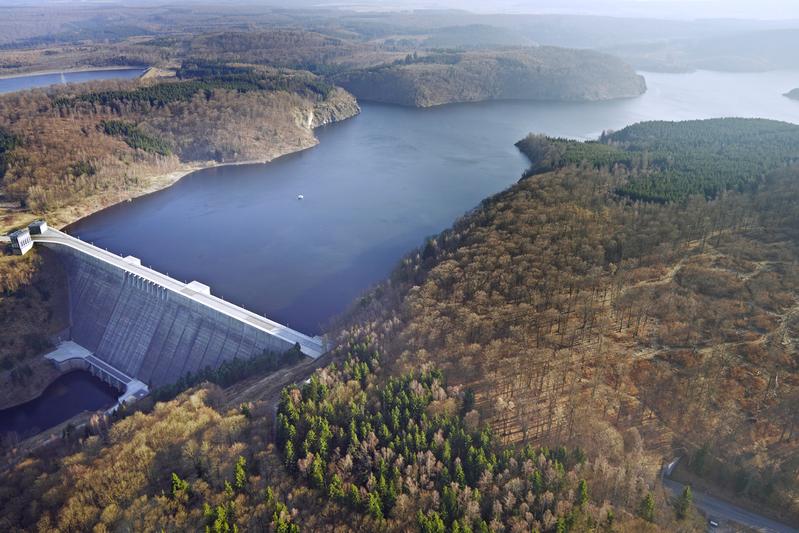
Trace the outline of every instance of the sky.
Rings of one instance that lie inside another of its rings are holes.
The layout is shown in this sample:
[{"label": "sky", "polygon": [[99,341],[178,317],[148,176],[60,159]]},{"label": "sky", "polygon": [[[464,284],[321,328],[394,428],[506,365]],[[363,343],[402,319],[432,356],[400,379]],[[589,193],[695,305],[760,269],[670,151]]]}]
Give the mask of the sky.
[{"label": "sky", "polygon": [[708,18],[738,18],[780,20],[791,19],[799,19],[799,0],[373,0],[331,1],[320,0],[319,4],[390,8],[394,7],[405,8],[459,8],[477,12],[558,13],[601,15],[632,17],[687,19]]}]

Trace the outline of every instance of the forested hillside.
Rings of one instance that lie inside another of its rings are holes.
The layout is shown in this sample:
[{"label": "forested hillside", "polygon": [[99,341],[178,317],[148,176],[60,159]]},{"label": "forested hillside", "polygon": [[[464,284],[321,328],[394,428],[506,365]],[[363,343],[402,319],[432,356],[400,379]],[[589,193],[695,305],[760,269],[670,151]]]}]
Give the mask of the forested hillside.
[{"label": "forested hillside", "polygon": [[[192,62],[177,70],[177,79],[98,83],[0,96],[0,217],[3,232],[44,214],[53,225],[61,225],[102,207],[172,183],[190,168],[216,163],[268,159],[314,145],[313,127],[345,118],[359,112],[353,97],[308,73]],[[0,256],[0,314],[4,328],[0,334],[0,406],[5,407],[35,398],[59,373],[40,356],[52,347],[49,338],[67,327],[65,281],[56,261],[44,261],[38,252],[21,259],[4,252]]]},{"label": "forested hillside", "polygon": [[308,73],[219,64],[187,63],[175,80],[150,80],[86,84],[51,90],[16,93],[0,97],[0,158],[5,170],[2,179],[2,192],[5,199],[19,202],[25,210],[57,217],[55,223],[73,217],[64,211],[90,209],[135,195],[150,186],[152,177],[183,168],[187,165],[269,159],[313,145],[316,141],[312,131],[315,126],[349,117],[359,112],[353,97]]},{"label": "forested hillside", "polygon": [[616,132],[603,134],[597,142],[578,143],[532,135],[516,144],[532,161],[530,174],[572,165],[586,165],[613,173],[621,183],[614,191],[633,200],[664,202],[684,200],[692,195],[702,194],[709,200],[728,190],[742,191],[756,188],[770,172],[799,161],[799,127],[792,124],[766,120],[730,118],[726,119],[679,122],[649,122],[633,125]]},{"label": "forested hillside", "polygon": [[588,50],[535,46],[534,42],[510,31],[478,25],[444,28],[425,32],[404,28],[405,36],[386,34],[386,28],[371,22],[346,31],[335,25],[314,31],[292,27],[278,27],[248,31],[220,31],[162,35],[125,39],[109,44],[90,44],[79,48],[15,50],[0,54],[0,68],[4,62],[42,69],[58,64],[56,68],[117,65],[147,65],[172,69],[185,62],[242,63],[309,71],[345,88],[361,99],[419,106],[500,99],[591,101],[640,96],[646,89],[644,79],[630,67],[613,56]]},{"label": "forested hillside", "polygon": [[[0,250],[0,322],[3,326],[0,330],[0,409],[23,403],[35,397],[59,374],[52,364],[41,357],[42,352],[51,348],[50,336],[58,334],[68,325],[67,292],[62,271],[47,250],[37,250],[22,257]],[[48,268],[42,268],[46,261]]]},{"label": "forested hillside", "polygon": [[458,102],[468,102],[499,99],[512,100],[526,99],[532,100],[592,101],[639,96],[646,88],[644,79],[623,63],[613,57],[593,52],[544,47],[535,47],[495,51],[471,52],[448,52],[413,55],[392,63],[341,74],[333,78],[360,99],[422,107]]},{"label": "forested hillside", "polygon": [[[702,193],[669,203],[633,201],[616,193],[628,176],[596,161],[624,149],[604,144],[556,141],[558,154],[571,154],[489,200],[404,260],[389,280],[361,299],[342,323],[335,352],[307,383],[296,385],[309,363],[264,377],[254,376],[223,391],[208,384],[108,425],[101,420],[20,462],[0,477],[0,523],[5,529],[118,530],[244,530],[530,531],[700,531],[702,520],[666,503],[658,481],[661,460],[683,453],[691,473],[794,523],[799,517],[797,474],[799,376],[797,372],[799,256],[799,169],[784,164],[742,190],[731,189],[710,198]],[[747,129],[731,120],[707,124],[642,125],[617,135],[618,142],[662,137],[676,158],[683,154],[668,139],[719,132],[706,146],[716,147],[735,134],[741,147],[752,146],[767,125],[778,131],[769,144],[789,143],[794,132],[778,123],[758,123]],[[125,137],[129,129],[112,124],[109,129]]]},{"label": "forested hillside", "polygon": [[[481,422],[470,391],[448,385],[446,376],[433,367],[391,377],[385,373],[375,334],[365,331],[344,333],[333,360],[303,385],[284,387],[277,398],[250,393],[279,383],[274,377],[258,378],[225,391],[209,384],[109,425],[96,419],[87,431],[65,436],[62,443],[36,454],[0,476],[0,525],[4,530],[117,531],[324,531],[421,531],[426,532],[553,531],[700,531],[701,522],[692,514],[678,520],[647,470],[633,464],[614,467],[603,458],[591,459],[578,449],[526,446],[519,449],[504,448]],[[273,407],[279,399],[276,425]]]},{"label": "forested hillside", "polygon": [[[663,459],[686,453],[691,471],[794,522],[799,519],[797,475],[799,376],[799,312],[796,296],[799,285],[799,171],[782,160],[772,171],[762,168],[750,186],[713,196],[684,194],[671,203],[634,201],[617,193],[628,181],[628,175],[596,160],[618,161],[626,150],[604,144],[556,141],[558,160],[488,201],[406,259],[391,278],[357,303],[350,321],[379,324],[384,333],[385,359],[396,374],[431,363],[442,368],[451,384],[474,389],[477,407],[504,443],[577,446],[614,464],[628,464],[631,454],[641,453],[639,461],[656,469]],[[719,156],[713,151],[733,137],[741,149],[761,147],[765,154],[794,142],[795,130],[779,123],[740,124],[733,120],[710,123],[644,124],[614,135],[617,140],[669,147],[672,157],[696,161],[697,149],[682,150],[673,140],[686,135],[685,146],[703,136],[709,162]]]}]

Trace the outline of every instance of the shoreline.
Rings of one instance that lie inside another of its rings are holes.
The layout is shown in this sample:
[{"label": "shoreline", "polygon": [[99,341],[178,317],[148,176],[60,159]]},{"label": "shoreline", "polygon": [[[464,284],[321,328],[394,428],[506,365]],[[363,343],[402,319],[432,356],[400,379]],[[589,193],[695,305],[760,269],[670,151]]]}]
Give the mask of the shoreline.
[{"label": "shoreline", "polygon": [[[170,187],[188,175],[198,171],[229,166],[258,165],[271,163],[278,159],[310,149],[321,143],[314,133],[312,143],[282,151],[271,157],[238,161],[220,162],[211,160],[207,161],[197,161],[182,163],[173,171],[140,178],[147,183],[141,188],[121,192],[121,194],[109,195],[105,201],[100,198],[94,199],[97,203],[88,202],[81,206],[72,206],[47,214],[47,220],[52,226],[64,231],[70,226],[94,214],[122,203],[127,202],[153,194]],[[315,132],[319,128],[340,123],[358,116],[362,112],[356,101],[356,112],[331,121],[319,124],[311,128],[311,132]]]},{"label": "shoreline", "polygon": [[98,71],[132,70],[141,70],[145,72],[152,67],[146,66],[120,66],[94,67],[89,66],[85,67],[80,67],[64,69],[53,69],[40,71],[26,72],[22,72],[10,74],[0,74],[0,80],[7,79],[12,79],[16,78],[42,76],[62,73],[66,74],[71,73],[78,73]]},{"label": "shoreline", "polygon": [[185,177],[199,171],[230,166],[253,165],[258,165],[270,163],[281,157],[291,155],[312,148],[318,144],[318,140],[312,145],[283,153],[271,159],[262,159],[228,162],[219,162],[211,161],[186,163],[176,170],[165,173],[141,178],[149,183],[139,190],[129,190],[126,197],[118,198],[109,202],[100,202],[100,205],[79,207],[73,206],[64,210],[73,213],[77,212],[75,217],[65,216],[63,221],[60,211],[55,211],[48,216],[48,221],[53,220],[52,225],[65,232],[69,226],[104,210],[128,202],[156,193],[169,188]]},{"label": "shoreline", "polygon": [[[14,399],[10,400],[3,398],[4,401],[0,401],[0,411],[5,411],[28,403],[42,396],[45,390],[68,371],[62,371],[41,356],[37,356],[33,363],[34,367],[34,375],[37,379],[32,383],[26,384],[19,388],[11,388],[10,391],[14,393]],[[4,381],[9,376],[3,375]]]},{"label": "shoreline", "polygon": [[[210,160],[180,163],[171,171],[141,177],[142,186],[133,189],[113,191],[105,194],[87,198],[82,204],[70,206],[48,213],[47,220],[52,226],[64,230],[69,226],[103,210],[167,189],[185,177],[197,171],[228,166],[259,165],[270,163],[280,158],[301,152],[317,146],[320,141],[314,134],[306,143],[280,151],[271,157],[223,162]],[[36,358],[37,374],[45,378],[41,383],[28,387],[25,394],[19,396],[10,404],[1,406],[0,410],[10,409],[29,402],[41,396],[48,386],[67,373],[49,365],[41,354]],[[357,116],[361,112],[358,106],[356,112],[311,128],[312,132],[323,126],[339,123]],[[33,220],[36,216],[29,212],[22,214],[23,219]],[[26,441],[35,439],[47,432],[43,432],[26,439]],[[66,423],[77,418],[72,416]],[[44,364],[48,369],[42,372]]]}]

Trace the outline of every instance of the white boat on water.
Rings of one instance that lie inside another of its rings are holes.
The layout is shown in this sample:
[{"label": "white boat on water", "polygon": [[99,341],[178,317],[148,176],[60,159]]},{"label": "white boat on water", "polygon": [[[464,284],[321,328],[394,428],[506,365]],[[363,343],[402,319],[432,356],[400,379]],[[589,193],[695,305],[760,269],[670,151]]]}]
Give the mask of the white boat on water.
[{"label": "white boat on water", "polygon": [[304,195],[302,194],[298,194],[297,198],[298,200],[302,200],[304,199]]}]

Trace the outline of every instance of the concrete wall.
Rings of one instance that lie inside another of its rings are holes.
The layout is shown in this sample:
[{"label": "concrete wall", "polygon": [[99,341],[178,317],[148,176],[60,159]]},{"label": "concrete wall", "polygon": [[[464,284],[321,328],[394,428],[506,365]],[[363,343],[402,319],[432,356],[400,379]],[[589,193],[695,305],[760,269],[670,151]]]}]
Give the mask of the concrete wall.
[{"label": "concrete wall", "polygon": [[176,292],[168,290],[90,256],[63,246],[48,245],[63,262],[69,283],[71,334],[73,340],[119,370],[145,383],[151,388],[175,382],[189,372],[194,373],[208,366],[215,368],[232,358],[248,358],[266,351],[283,352],[291,348],[292,344],[196,302]]}]

